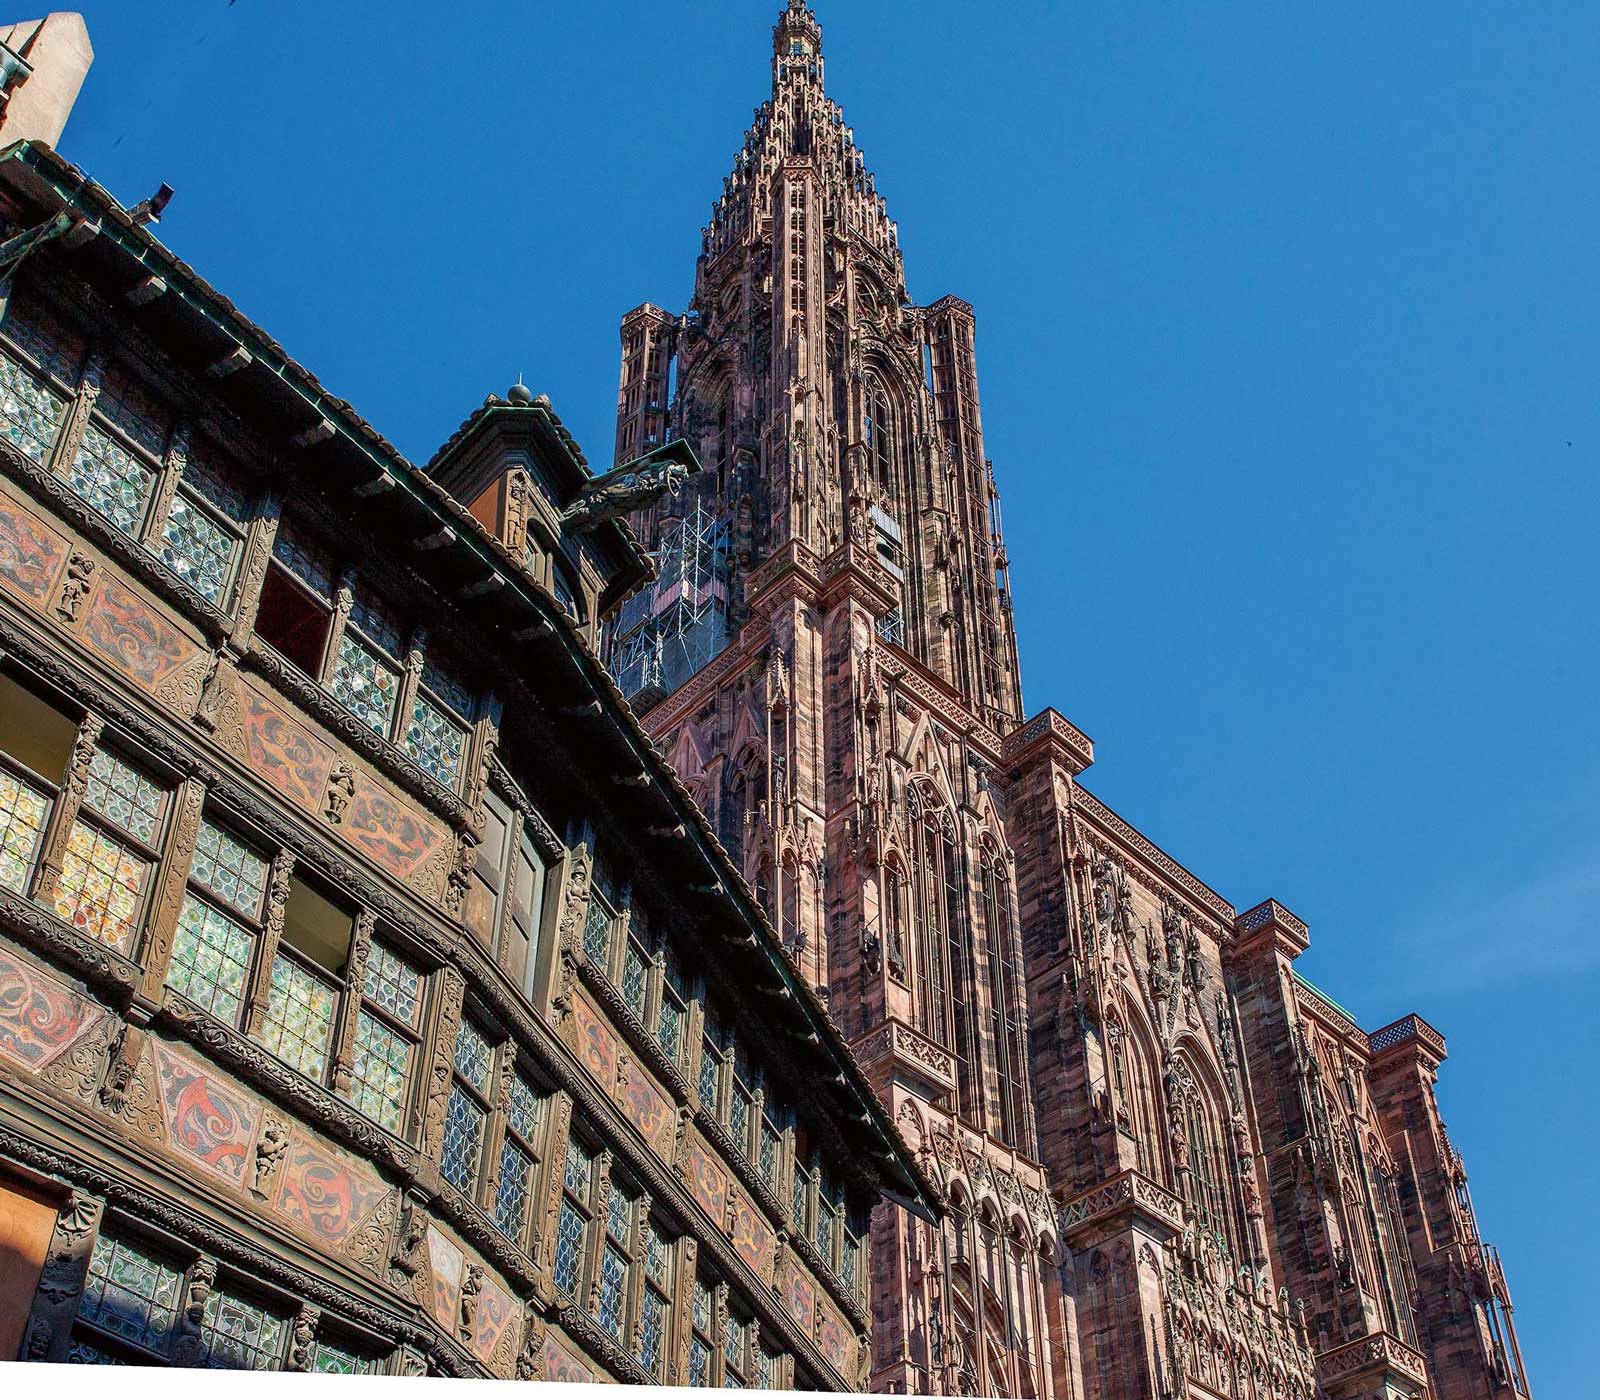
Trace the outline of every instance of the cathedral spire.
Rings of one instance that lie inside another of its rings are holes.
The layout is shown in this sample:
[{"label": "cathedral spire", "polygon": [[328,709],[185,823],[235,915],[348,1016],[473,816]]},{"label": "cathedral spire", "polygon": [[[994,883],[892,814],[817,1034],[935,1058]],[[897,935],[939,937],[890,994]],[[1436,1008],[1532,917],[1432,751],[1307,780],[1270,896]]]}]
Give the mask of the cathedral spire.
[{"label": "cathedral spire", "polygon": [[773,84],[775,95],[786,81],[815,82],[820,88],[823,78],[821,29],[814,13],[800,0],[790,0],[774,28]]}]

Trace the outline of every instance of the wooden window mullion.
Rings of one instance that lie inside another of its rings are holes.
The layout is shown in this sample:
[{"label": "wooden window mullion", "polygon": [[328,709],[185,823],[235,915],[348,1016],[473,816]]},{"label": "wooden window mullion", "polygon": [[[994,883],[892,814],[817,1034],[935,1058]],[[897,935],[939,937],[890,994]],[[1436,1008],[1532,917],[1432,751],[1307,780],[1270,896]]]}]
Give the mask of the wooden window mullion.
[{"label": "wooden window mullion", "polygon": [[675,1268],[670,1315],[671,1331],[664,1341],[668,1356],[668,1365],[665,1383],[669,1385],[686,1385],[688,1380],[689,1357],[693,1331],[693,1303],[697,1258],[697,1242],[692,1236],[684,1236],[672,1247],[676,1250]]},{"label": "wooden window mullion", "polygon": [[535,1202],[535,1213],[529,1251],[544,1283],[543,1297],[547,1303],[550,1299],[554,1276],[556,1242],[564,1190],[564,1165],[572,1118],[572,1097],[565,1091],[558,1091],[550,1098],[544,1133],[544,1200]]},{"label": "wooden window mullion", "polygon": [[280,848],[273,857],[269,869],[267,899],[261,935],[254,956],[242,1021],[245,1034],[253,1038],[260,1034],[269,999],[271,975],[283,931],[285,913],[295,862],[292,852]]},{"label": "wooden window mullion", "polygon": [[587,1243],[578,1284],[582,1296],[587,1299],[586,1310],[591,1317],[598,1319],[600,1299],[601,1266],[609,1236],[607,1231],[609,1199],[612,1188],[610,1177],[613,1158],[611,1150],[604,1150],[593,1158]]},{"label": "wooden window mullion", "polygon": [[333,606],[324,653],[315,679],[325,686],[330,684],[339,650],[353,610],[355,598],[354,590],[355,570],[346,568],[340,576],[334,595]]},{"label": "wooden window mullion", "polygon": [[139,539],[146,549],[156,551],[177,491],[178,484],[188,460],[189,441],[187,425],[179,425],[172,433],[152,488],[152,497]]},{"label": "wooden window mullion", "polygon": [[228,640],[235,650],[242,650],[255,624],[268,567],[272,558],[280,521],[281,499],[270,492],[262,500],[254,518],[247,528],[240,566],[235,609],[235,620]]},{"label": "wooden window mullion", "polygon": [[37,902],[50,905],[61,879],[68,840],[86,794],[90,765],[104,728],[103,719],[89,712],[80,723],[68,764],[44,830],[31,896]]},{"label": "wooden window mullion", "polygon": [[59,477],[72,462],[81,443],[93,408],[101,390],[105,371],[105,362],[101,354],[97,352],[90,355],[65,418],[45,463],[46,470]]},{"label": "wooden window mullion", "polygon": [[485,1120],[483,1149],[485,1154],[478,1200],[487,1212],[494,1215],[503,1155],[503,1147],[508,1131],[512,1078],[515,1072],[516,1046],[515,1041],[507,1040],[496,1053],[494,1075],[491,1085],[490,1110]]},{"label": "wooden window mullion", "polygon": [[625,1316],[624,1344],[630,1355],[637,1359],[642,1339],[644,1313],[643,1300],[648,1287],[646,1254],[647,1244],[652,1228],[651,1218],[652,1198],[648,1192],[642,1192],[635,1204],[628,1255],[630,1263],[628,1292],[624,1300]]},{"label": "wooden window mullion", "polygon": [[171,834],[157,871],[147,917],[142,956],[143,973],[138,994],[151,1004],[158,1001],[166,978],[187,888],[187,881],[200,831],[206,790],[200,781],[191,777],[182,783],[176,796],[176,814]]},{"label": "wooden window mullion", "polygon": [[375,920],[373,911],[361,907],[354,918],[350,951],[343,980],[344,988],[337,1016],[330,1057],[331,1071],[330,1082],[335,1092],[342,1095],[349,1090],[353,1069],[355,1042],[364,989],[367,964],[370,956]]},{"label": "wooden window mullion", "polygon": [[391,732],[386,737],[397,746],[402,744],[413,705],[419,692],[425,656],[427,637],[425,632],[417,630],[404,654],[395,706],[395,714],[391,722]]}]

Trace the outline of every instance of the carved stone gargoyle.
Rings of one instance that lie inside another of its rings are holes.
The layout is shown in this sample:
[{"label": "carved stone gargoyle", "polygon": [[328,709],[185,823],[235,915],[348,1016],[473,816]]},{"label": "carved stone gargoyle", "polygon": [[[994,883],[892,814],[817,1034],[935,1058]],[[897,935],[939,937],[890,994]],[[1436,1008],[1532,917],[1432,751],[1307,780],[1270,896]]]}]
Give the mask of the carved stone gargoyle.
[{"label": "carved stone gargoyle", "polygon": [[607,521],[616,519],[651,503],[664,492],[676,497],[680,495],[687,480],[702,469],[690,446],[683,439],[676,439],[650,453],[617,467],[588,484],[565,510],[562,525],[575,532],[590,530]]}]

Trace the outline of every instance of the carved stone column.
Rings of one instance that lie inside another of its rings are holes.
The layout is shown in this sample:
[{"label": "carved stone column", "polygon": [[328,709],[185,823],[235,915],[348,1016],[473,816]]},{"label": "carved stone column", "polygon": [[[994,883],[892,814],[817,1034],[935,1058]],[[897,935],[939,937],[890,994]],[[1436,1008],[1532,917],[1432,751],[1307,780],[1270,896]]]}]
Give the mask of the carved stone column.
[{"label": "carved stone column", "polygon": [[87,786],[90,765],[103,729],[103,721],[92,713],[86,715],[79,727],[60,792],[52,808],[42,839],[40,860],[31,896],[36,902],[50,906],[60,881],[66,848],[72,826],[77,817]]},{"label": "carved stone column", "polygon": [[139,990],[139,997],[152,1008],[158,1002],[167,974],[190,869],[199,834],[206,792],[203,784],[191,777],[179,787],[173,833],[159,868],[146,925],[142,957],[143,975]]},{"label": "carved stone column", "polygon": [[66,1362],[73,1328],[105,1202],[74,1189],[60,1209],[33,1301],[22,1358],[31,1361]]}]

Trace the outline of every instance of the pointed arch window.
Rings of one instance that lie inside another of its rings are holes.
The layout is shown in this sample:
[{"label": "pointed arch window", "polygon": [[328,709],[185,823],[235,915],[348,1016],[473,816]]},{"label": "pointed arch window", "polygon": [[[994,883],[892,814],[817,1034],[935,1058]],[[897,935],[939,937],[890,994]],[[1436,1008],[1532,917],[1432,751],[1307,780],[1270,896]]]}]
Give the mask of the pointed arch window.
[{"label": "pointed arch window", "polygon": [[880,490],[892,495],[894,490],[895,428],[889,396],[881,379],[875,375],[867,378],[865,386],[865,442],[869,467],[874,482]]},{"label": "pointed arch window", "polygon": [[1178,1111],[1182,1114],[1187,1155],[1186,1164],[1186,1197],[1201,1227],[1212,1232],[1220,1244],[1226,1246],[1231,1234],[1219,1136],[1205,1093],[1191,1073]]},{"label": "pointed arch window", "polygon": [[984,928],[987,938],[990,1003],[990,1041],[995,1050],[995,1087],[998,1099],[1000,1135],[1011,1145],[1029,1149],[1026,1080],[1026,1048],[1024,1044],[1011,912],[1010,886],[1002,855],[987,842],[981,853],[980,884]]}]

